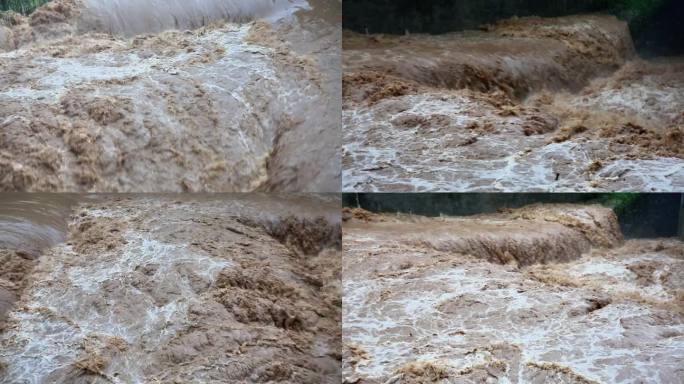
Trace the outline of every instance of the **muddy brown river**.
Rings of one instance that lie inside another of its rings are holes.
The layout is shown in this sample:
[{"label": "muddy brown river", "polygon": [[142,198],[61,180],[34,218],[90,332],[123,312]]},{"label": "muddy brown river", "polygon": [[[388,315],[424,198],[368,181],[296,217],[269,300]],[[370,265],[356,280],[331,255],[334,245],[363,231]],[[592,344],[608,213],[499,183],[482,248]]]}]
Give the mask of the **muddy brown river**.
[{"label": "muddy brown river", "polygon": [[0,27],[0,189],[8,191],[115,192],[204,192],[285,191],[333,192],[339,190],[340,178],[339,146],[340,78],[340,1],[222,1],[204,0],[190,3],[171,0],[143,3],[135,1],[55,0],[28,17],[9,16]]},{"label": "muddy brown river", "polygon": [[69,383],[228,382],[340,383],[341,345],[340,200],[336,195],[291,195],[283,197],[263,195],[23,195],[9,195],[0,202],[0,255],[2,262],[0,272],[0,383]]},{"label": "muddy brown river", "polygon": [[343,255],[343,376],[346,383],[677,383],[682,376],[681,362],[684,357],[684,278],[684,243],[675,239],[623,240],[613,211],[599,206],[565,205],[534,205],[500,213],[462,217],[429,218],[409,215],[373,214],[358,210],[345,211]]},{"label": "muddy brown river", "polygon": [[684,185],[684,114],[684,61],[680,56],[643,61],[636,55],[627,25],[613,17],[592,15],[550,19],[518,18],[483,27],[481,31],[467,31],[441,35],[367,36],[345,31],[343,54],[344,89],[343,118],[343,190],[351,192],[397,191],[406,192],[446,191],[547,191],[679,191]]},{"label": "muddy brown river", "polygon": [[79,199],[74,195],[34,194],[7,193],[0,198],[0,248],[11,249],[27,252],[32,255],[37,255],[45,248],[56,244],[64,240],[66,231],[66,222],[72,205]]}]

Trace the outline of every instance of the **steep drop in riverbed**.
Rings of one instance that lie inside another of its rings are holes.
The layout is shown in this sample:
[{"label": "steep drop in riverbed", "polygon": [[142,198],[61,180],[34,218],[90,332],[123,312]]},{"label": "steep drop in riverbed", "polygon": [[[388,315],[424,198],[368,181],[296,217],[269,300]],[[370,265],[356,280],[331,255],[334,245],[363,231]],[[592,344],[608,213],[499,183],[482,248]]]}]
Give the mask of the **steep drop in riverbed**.
[{"label": "steep drop in riverbed", "polygon": [[[19,302],[11,303],[0,333],[0,383],[118,383],[187,382],[220,383],[233,382],[340,383],[341,336],[340,257],[341,235],[338,198],[330,196],[270,197],[256,194],[249,196],[224,195],[164,196],[74,196],[64,242],[49,247],[20,270],[0,269],[0,286],[14,286]],[[27,259],[21,250],[4,248],[1,252],[19,260]],[[1,239],[3,247],[17,248]]]},{"label": "steep drop in riverbed", "polygon": [[340,181],[339,145],[340,77],[340,1],[272,0],[131,1],[57,0],[44,5],[29,17],[6,13],[0,23],[0,190],[39,191],[132,191],[136,192],[217,191],[224,192],[262,190],[336,192]]},{"label": "steep drop in riverbed", "polygon": [[612,210],[597,206],[563,205],[534,205],[501,213],[458,218],[428,218],[412,216],[377,215],[359,210],[347,210],[344,217],[343,268],[343,376],[346,383],[559,383],[576,384],[599,383],[675,383],[682,377],[684,352],[684,243],[673,239],[624,241]]},{"label": "steep drop in riverbed", "polygon": [[75,202],[74,197],[69,195],[56,195],[38,194],[29,196],[25,194],[4,194],[0,199],[0,322],[18,299],[23,291],[27,282],[27,276],[34,266],[43,250],[64,241],[66,232],[66,219],[70,212],[70,205]]},{"label": "steep drop in riverbed", "polygon": [[442,35],[368,36],[345,32],[344,45],[343,158],[344,190],[349,191],[575,191],[579,190],[674,191],[684,186],[684,59],[676,57],[645,61],[636,57],[627,25],[611,16],[569,16],[555,19],[526,18],[512,19],[483,27],[483,31],[469,31]]}]

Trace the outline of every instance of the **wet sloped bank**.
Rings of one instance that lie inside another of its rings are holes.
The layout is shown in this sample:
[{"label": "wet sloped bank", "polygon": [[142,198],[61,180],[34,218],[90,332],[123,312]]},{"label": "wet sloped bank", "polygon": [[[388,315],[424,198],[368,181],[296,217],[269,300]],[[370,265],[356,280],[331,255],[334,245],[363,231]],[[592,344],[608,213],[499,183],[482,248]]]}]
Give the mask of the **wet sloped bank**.
[{"label": "wet sloped bank", "polygon": [[[684,354],[684,315],[680,279],[684,269],[684,246],[680,240],[668,239],[623,241],[610,212],[596,206],[534,205],[511,211],[463,218],[424,218],[406,215],[371,214],[361,210],[347,210],[344,223],[343,288],[343,376],[346,383],[476,383],[487,382],[542,383],[546,382],[585,383],[675,382],[681,374],[680,360]],[[528,248],[527,255],[550,255],[557,251],[543,236],[554,236],[558,244],[590,242],[579,254],[569,247],[561,258],[538,258],[523,266],[511,257],[503,260],[491,257],[504,249],[510,253],[510,243]],[[450,248],[433,246],[444,243],[445,233],[451,233]],[[474,240],[487,246],[473,247]]]},{"label": "wet sloped bank", "polygon": [[10,312],[2,337],[2,382],[106,382],[125,383],[148,382],[224,382],[228,381],[314,383],[339,383],[341,298],[339,204],[333,197],[308,196],[281,198],[262,195],[242,196],[113,196],[79,204],[70,219],[66,243],[49,249],[32,272],[18,309]]},{"label": "wet sloped bank", "polygon": [[415,35],[396,37],[379,35],[365,36],[349,33],[345,37],[344,70],[344,145],[343,150],[344,188],[349,191],[559,191],[642,190],[671,191],[682,185],[684,174],[682,159],[682,77],[681,57],[644,61],[636,57],[626,24],[608,16],[571,16],[551,19],[523,18],[507,20],[483,27],[483,31],[470,31],[440,35]]},{"label": "wet sloped bank", "polygon": [[[339,182],[339,163],[321,167],[338,149],[337,127],[324,109],[329,104],[339,104],[339,95],[330,85],[335,78],[329,56],[339,56],[339,37],[332,33],[335,23],[303,24],[301,13],[315,19],[319,10],[306,2],[272,1],[249,2],[241,1],[159,2],[153,7],[127,1],[114,3],[91,1],[52,1],[27,18],[11,14],[3,28],[8,52],[0,53],[0,125],[3,129],[0,151],[0,178],[3,190],[37,191],[126,192],[147,192],[287,190],[332,191]],[[160,6],[166,16],[156,18]],[[307,140],[318,136],[326,140]],[[301,151],[303,141],[308,151]]]}]

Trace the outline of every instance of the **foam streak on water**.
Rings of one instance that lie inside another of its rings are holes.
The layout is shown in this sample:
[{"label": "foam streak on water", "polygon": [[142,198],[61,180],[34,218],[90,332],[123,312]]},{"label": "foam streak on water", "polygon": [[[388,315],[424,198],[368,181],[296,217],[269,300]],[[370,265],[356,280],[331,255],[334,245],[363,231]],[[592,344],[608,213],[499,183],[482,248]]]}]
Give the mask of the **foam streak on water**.
[{"label": "foam streak on water", "polygon": [[[273,284],[283,290],[292,289],[285,281],[301,282],[300,271],[312,269],[290,264],[300,260],[295,253],[265,230],[268,220],[285,220],[307,208],[307,215],[325,213],[326,218],[339,216],[337,199],[311,196],[277,199],[267,195],[232,196],[191,194],[184,196],[138,195],[102,195],[78,205],[70,216],[67,242],[47,249],[29,273],[20,298],[7,316],[6,326],[0,336],[0,384],[106,382],[125,384],[182,381],[221,382],[253,374],[242,368],[274,354],[270,344],[257,352],[231,353],[243,343],[274,340],[272,345],[295,345],[287,336],[299,330],[287,329],[271,315],[278,309],[295,319],[304,318],[292,309],[301,304],[309,314],[309,308],[322,307],[316,294],[320,286],[306,285],[296,291],[308,295],[293,303],[276,305],[289,297],[272,297],[260,290],[234,286],[220,276],[237,276],[250,284]],[[311,360],[310,351],[320,352],[313,368],[301,368],[325,377],[335,377],[335,358],[329,358],[338,339],[309,334],[309,329],[330,329],[328,317],[319,316],[298,335],[298,349]],[[320,242],[322,248],[332,244],[338,230]],[[295,234],[286,226],[281,234],[289,241]],[[245,265],[256,265],[257,273],[245,272]],[[320,257],[338,258],[325,252]]]},{"label": "foam streak on water", "polygon": [[[486,104],[463,97],[445,96],[441,100],[439,94],[403,96],[381,101],[378,105],[343,110],[344,136],[343,154],[344,158],[343,187],[345,191],[533,191],[592,191],[615,190],[638,191],[672,191],[684,186],[684,162],[679,158],[663,157],[651,159],[623,159],[614,156],[611,160],[605,152],[608,144],[606,139],[583,138],[556,143],[552,141],[555,132],[543,135],[526,136],[521,131],[526,122],[523,117],[502,118]],[[488,121],[494,121],[495,132],[483,134],[469,129],[472,124],[483,124]],[[598,172],[587,171],[597,159],[604,165]],[[404,124],[412,118],[416,123]],[[438,125],[431,122],[440,119]]]},{"label": "foam streak on water", "polygon": [[[248,191],[260,189],[333,191],[339,176],[339,164],[325,162],[339,147],[339,130],[330,117],[339,101],[339,31],[337,27],[339,12],[332,6],[330,20],[320,20],[326,13],[325,3],[302,0],[237,0],[143,1],[54,0],[33,14],[43,22],[32,27],[27,17],[8,32],[13,38],[0,48],[0,123],[4,133],[2,149],[6,152],[2,166],[6,171],[4,190],[119,192]],[[24,135],[29,124],[39,127],[35,135]],[[321,138],[307,141],[306,151],[301,151],[301,142],[313,136]]]},{"label": "foam streak on water", "polygon": [[467,32],[438,35],[380,36],[346,35],[344,55],[344,100],[343,189],[350,192],[493,191],[515,192],[606,191],[679,191],[684,185],[684,163],[681,148],[684,96],[684,61],[680,58],[643,61],[635,58],[628,26],[614,18],[579,15],[559,18],[527,18],[506,20],[485,28],[485,32]]}]

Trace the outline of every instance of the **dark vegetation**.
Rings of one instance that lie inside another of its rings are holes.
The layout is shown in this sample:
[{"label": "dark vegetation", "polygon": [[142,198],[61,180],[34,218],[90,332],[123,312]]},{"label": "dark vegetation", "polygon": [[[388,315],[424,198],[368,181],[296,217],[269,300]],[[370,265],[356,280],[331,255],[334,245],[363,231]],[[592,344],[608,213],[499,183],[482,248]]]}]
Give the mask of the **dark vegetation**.
[{"label": "dark vegetation", "polygon": [[680,210],[684,210],[684,200],[681,193],[645,193],[641,194],[625,193],[450,193],[397,194],[393,193],[343,193],[343,204],[347,207],[359,207],[374,212],[398,212],[429,216],[460,216],[484,213],[492,213],[505,208],[516,208],[535,203],[574,203],[599,204],[612,208],[618,216],[623,234],[629,238],[674,237],[678,235],[678,226],[683,225],[680,221]]},{"label": "dark vegetation", "polygon": [[427,33],[436,34],[467,29],[475,29],[484,24],[511,17],[536,16],[549,17],[587,13],[606,13],[615,15],[624,20],[628,21],[638,50],[643,56],[652,56],[684,54],[684,4],[683,0],[425,0],[421,1],[407,0],[345,0],[343,4],[344,10],[343,23],[344,27],[358,32],[398,34],[411,33]]},{"label": "dark vegetation", "polygon": [[22,14],[27,15],[34,11],[38,7],[46,3],[51,0],[0,0],[0,11],[7,11],[11,10]]}]

